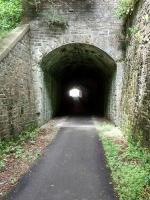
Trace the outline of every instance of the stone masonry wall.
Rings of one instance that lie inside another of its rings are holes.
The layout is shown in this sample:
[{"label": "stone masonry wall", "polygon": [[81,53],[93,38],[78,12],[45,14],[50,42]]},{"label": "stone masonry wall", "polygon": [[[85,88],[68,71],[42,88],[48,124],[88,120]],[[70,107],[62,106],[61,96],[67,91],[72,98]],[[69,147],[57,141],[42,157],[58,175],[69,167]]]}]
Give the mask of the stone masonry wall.
[{"label": "stone masonry wall", "polygon": [[130,132],[134,138],[140,140],[145,144],[150,145],[150,0],[140,1],[137,9],[134,14],[132,22],[130,27],[135,28],[135,26],[138,31],[131,36],[129,44],[127,47],[126,56],[126,62],[124,74],[123,89],[122,93],[121,110],[121,125],[124,130]]},{"label": "stone masonry wall", "polygon": [[0,137],[14,135],[12,134],[18,133],[26,128],[31,125],[36,123],[36,119],[34,99],[33,84],[31,72],[30,53],[29,32],[29,28],[20,27],[22,28],[18,28],[11,33],[9,38],[0,42],[0,101]]},{"label": "stone masonry wall", "polygon": [[63,45],[73,43],[81,43],[93,45],[104,51],[113,58],[116,63],[116,71],[112,79],[108,103],[107,116],[118,125],[120,125],[125,132],[130,132],[135,139],[141,140],[144,144],[149,145],[150,141],[150,50],[150,0],[140,1],[129,23],[133,30],[137,30],[128,37],[128,44],[126,50],[126,60],[125,64],[120,42],[120,37],[122,26],[122,22],[116,19],[113,13],[116,5],[116,0],[60,0],[56,0],[53,5],[53,9],[58,15],[66,18],[68,25],[65,29],[58,27],[49,27],[46,22],[49,10],[52,5],[48,3],[44,3],[41,13],[35,18],[30,21],[30,31],[29,26],[19,27],[14,31],[10,35],[6,40],[0,41],[0,137],[7,136],[20,132],[27,127],[38,122],[40,126],[50,119],[55,109],[55,101],[57,86],[56,80],[51,76],[47,82],[41,67],[42,59],[49,53],[55,49]]},{"label": "stone masonry wall", "polygon": [[[122,50],[120,47],[120,41],[118,35],[120,35],[122,22],[114,17],[114,9],[116,5],[116,0],[71,0],[55,0],[52,5],[49,3],[45,3],[41,12],[38,17],[34,18],[30,23],[31,35],[31,41],[32,63],[34,79],[36,96],[36,108],[39,115],[39,122],[41,125],[45,121],[49,119],[50,115],[49,109],[50,109],[48,96],[46,93],[44,99],[40,92],[46,92],[43,73],[40,64],[43,56],[47,54],[53,50],[63,45],[71,43],[81,43],[90,44],[95,46],[103,50],[115,60],[117,67],[117,71],[113,80],[113,84],[110,93],[108,115],[115,123],[118,123],[119,117],[119,112],[120,98],[122,77],[123,65],[123,59]],[[49,27],[47,23],[49,10],[50,10],[50,13],[54,12],[54,17],[61,16],[65,18],[68,24],[68,25],[64,30],[60,27]],[[43,108],[48,108],[44,112]]]}]

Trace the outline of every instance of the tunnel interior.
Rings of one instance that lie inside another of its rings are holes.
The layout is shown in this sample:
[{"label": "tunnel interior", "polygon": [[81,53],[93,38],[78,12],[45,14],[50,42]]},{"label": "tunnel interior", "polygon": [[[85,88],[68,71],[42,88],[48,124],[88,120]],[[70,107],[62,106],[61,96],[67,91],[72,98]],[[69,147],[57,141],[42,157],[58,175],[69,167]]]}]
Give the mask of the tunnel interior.
[{"label": "tunnel interior", "polygon": [[105,116],[106,111],[108,103],[109,93],[112,80],[116,67],[114,60],[107,54],[103,51],[96,47],[92,45],[77,43],[73,43],[62,46],[54,50],[45,56],[42,61],[41,66],[44,73],[44,80],[47,90],[48,95],[51,101],[52,114],[53,116],[70,115],[94,115]]}]

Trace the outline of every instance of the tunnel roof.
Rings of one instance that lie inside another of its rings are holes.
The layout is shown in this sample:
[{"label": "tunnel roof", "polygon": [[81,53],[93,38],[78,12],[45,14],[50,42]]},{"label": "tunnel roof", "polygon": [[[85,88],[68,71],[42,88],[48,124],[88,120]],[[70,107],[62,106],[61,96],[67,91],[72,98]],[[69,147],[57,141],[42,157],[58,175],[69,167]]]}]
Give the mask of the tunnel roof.
[{"label": "tunnel roof", "polygon": [[69,43],[71,44],[64,45],[52,51],[42,58],[41,66],[44,72],[48,72],[52,74],[57,77],[63,76],[63,71],[67,68],[73,67],[74,69],[80,66],[87,67],[93,67],[98,69],[102,71],[106,76],[112,75],[116,68],[116,64],[115,62],[107,53],[100,49],[92,45],[80,43]]}]

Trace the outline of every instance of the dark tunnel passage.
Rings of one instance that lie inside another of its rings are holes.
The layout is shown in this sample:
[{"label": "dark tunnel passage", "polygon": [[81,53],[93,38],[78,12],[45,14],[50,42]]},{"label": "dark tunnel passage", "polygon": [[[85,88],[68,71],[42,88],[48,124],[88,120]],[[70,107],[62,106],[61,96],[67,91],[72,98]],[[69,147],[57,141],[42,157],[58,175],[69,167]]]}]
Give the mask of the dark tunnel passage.
[{"label": "dark tunnel passage", "polygon": [[[61,96],[60,113],[65,114],[81,114],[85,115],[98,114],[104,115],[104,111],[105,105],[104,106],[105,100],[105,78],[92,66],[90,66],[86,67],[82,65],[73,70],[71,68],[67,70],[68,74],[66,71],[61,81],[62,88],[61,92]],[[69,96],[68,94],[68,90],[72,88],[78,88],[81,92],[82,93],[81,97],[77,99]]]},{"label": "dark tunnel passage", "polygon": [[68,44],[60,47],[54,50],[45,56],[42,61],[41,65],[44,72],[44,80],[46,85],[46,89],[51,102],[52,114],[53,116],[68,115],[95,115],[104,116],[107,108],[110,88],[112,80],[116,67],[114,60],[103,51],[94,46],[86,44],[75,43],[73,44]]}]

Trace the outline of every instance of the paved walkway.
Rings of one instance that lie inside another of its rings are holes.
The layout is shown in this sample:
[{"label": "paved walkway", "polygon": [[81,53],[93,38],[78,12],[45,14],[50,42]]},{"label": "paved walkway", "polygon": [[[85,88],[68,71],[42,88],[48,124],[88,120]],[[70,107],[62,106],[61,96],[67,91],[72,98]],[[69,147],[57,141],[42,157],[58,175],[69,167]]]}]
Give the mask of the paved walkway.
[{"label": "paved walkway", "polygon": [[37,164],[32,167],[31,171],[26,174],[21,180],[14,190],[8,195],[7,199],[12,200],[114,200],[116,199],[113,192],[112,186],[110,183],[110,179],[108,170],[106,169],[103,149],[98,139],[94,125],[91,118],[70,118],[62,124],[59,132],[54,142],[46,148],[44,155],[38,162]]}]

